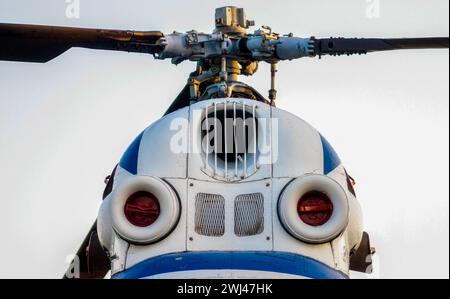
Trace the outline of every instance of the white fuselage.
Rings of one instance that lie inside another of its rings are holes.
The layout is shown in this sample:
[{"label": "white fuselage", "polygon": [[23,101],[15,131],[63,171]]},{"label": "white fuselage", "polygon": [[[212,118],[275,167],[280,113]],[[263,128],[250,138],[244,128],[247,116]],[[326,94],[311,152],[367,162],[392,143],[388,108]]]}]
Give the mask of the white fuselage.
[{"label": "white fuselage", "polygon": [[[113,191],[105,200],[100,210],[98,221],[99,240],[112,256],[112,277],[117,278],[346,278],[349,272],[349,255],[351,250],[358,246],[362,235],[362,225],[360,205],[348,187],[347,175],[344,168],[322,136],[306,122],[283,110],[258,102],[246,99],[219,99],[200,102],[165,116],[146,129],[130,147],[119,165],[114,177]],[[315,235],[328,234],[323,228],[306,228],[313,243],[297,237],[285,225],[289,222],[290,212],[280,218],[279,201],[288,185],[298,181],[300,185],[304,176],[313,181],[323,176],[331,186],[343,194],[341,200],[346,205],[342,212],[340,226],[333,239],[322,242],[314,242]],[[241,109],[252,115],[248,121],[258,122],[254,143],[250,142],[245,153],[234,159],[232,155],[218,156],[214,148],[211,152],[203,150],[202,139],[211,137],[200,133],[204,124],[205,115],[227,113],[232,116]],[[174,191],[166,205],[176,212],[164,215],[165,219],[158,231],[130,227],[115,219],[115,213],[120,213],[120,197],[145,183],[147,178],[154,178],[154,188],[170,188]],[[132,184],[137,178],[144,178],[140,183]],[[213,200],[217,210],[210,211]],[[144,242],[151,234],[152,242]]]}]

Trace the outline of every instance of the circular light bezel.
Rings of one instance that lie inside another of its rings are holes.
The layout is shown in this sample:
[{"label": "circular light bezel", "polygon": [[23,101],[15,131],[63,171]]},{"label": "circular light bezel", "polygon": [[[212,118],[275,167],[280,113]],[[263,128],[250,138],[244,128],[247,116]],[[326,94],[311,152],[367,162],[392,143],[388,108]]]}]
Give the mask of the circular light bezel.
[{"label": "circular light bezel", "polygon": [[[129,243],[139,245],[148,245],[160,241],[170,234],[178,223],[181,216],[181,205],[178,196],[171,186],[161,179],[156,177],[142,176],[134,176],[120,182],[115,188],[110,199],[110,214],[112,226],[116,233]],[[156,221],[149,226],[145,227],[134,226],[127,218],[124,211],[125,204],[131,195],[142,191],[149,192],[157,198],[160,206],[160,213]]]},{"label": "circular light bezel", "polygon": [[[278,217],[286,232],[295,238],[306,243],[315,244],[320,244],[328,242],[334,239],[345,230],[349,222],[349,204],[347,194],[341,185],[335,180],[327,176],[316,174],[307,174],[292,181],[285,187],[278,201]],[[327,194],[333,204],[333,212],[329,220],[321,226],[312,226],[307,224],[300,219],[297,211],[299,199],[312,190],[316,190]]]}]

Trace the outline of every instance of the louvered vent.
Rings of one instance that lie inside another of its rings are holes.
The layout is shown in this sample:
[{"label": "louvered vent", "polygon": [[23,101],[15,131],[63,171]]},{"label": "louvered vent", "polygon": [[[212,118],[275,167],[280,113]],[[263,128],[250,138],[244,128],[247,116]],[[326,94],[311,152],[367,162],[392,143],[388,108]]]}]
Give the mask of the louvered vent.
[{"label": "louvered vent", "polygon": [[240,237],[251,236],[261,234],[264,230],[264,199],[263,194],[259,193],[253,193],[255,194],[239,195],[235,200],[234,216],[235,214],[235,234]]},{"label": "louvered vent", "polygon": [[225,234],[225,198],[219,195],[199,193],[196,197],[195,208],[195,232],[200,235],[212,237],[219,237]]},{"label": "louvered vent", "polygon": [[258,171],[259,167],[257,163],[259,150],[258,145],[258,122],[256,114],[256,104],[249,105],[233,102],[225,102],[223,103],[214,103],[205,107],[203,114],[202,127],[202,142],[202,147],[205,164],[204,171],[209,175],[217,179],[228,181],[236,181],[244,179],[252,175]]}]

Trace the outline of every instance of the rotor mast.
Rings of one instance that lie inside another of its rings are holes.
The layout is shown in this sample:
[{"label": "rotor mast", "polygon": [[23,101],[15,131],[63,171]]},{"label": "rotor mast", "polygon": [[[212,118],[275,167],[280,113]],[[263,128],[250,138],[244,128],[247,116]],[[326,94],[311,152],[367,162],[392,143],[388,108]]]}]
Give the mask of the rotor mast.
[{"label": "rotor mast", "polygon": [[[221,53],[214,58],[200,59],[197,63],[197,67],[196,72],[192,73],[188,81],[190,86],[191,96],[192,101],[198,99],[204,91],[201,90],[200,85],[206,82],[210,84],[209,89],[215,91],[215,96],[228,98],[232,96],[233,92],[233,87],[237,85],[242,88],[243,84],[239,84],[239,75],[252,76],[258,69],[258,61],[253,59],[247,49],[244,49],[245,55],[239,54],[244,40],[249,36],[248,29],[255,25],[255,21],[247,19],[244,9],[232,6],[217,8],[215,14],[215,27],[213,34],[219,36],[222,40],[220,46]],[[275,76],[275,63],[278,62],[274,60],[272,66],[271,89],[269,93],[269,97],[272,102],[275,100],[276,92],[274,88]]]}]

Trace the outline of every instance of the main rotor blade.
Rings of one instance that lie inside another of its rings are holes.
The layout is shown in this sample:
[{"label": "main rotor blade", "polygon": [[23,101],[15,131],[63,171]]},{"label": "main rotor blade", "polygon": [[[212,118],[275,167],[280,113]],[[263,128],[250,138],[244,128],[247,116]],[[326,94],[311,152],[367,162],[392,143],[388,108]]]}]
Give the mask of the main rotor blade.
[{"label": "main rotor blade", "polygon": [[164,46],[158,45],[157,42],[164,34],[158,31],[131,31],[77,28],[49,26],[12,24],[0,24],[0,60],[12,61],[35,62],[43,63],[52,60],[73,47],[81,47],[93,49],[110,50],[147,53],[153,54],[158,53],[164,49]]},{"label": "main rotor blade", "polygon": [[314,39],[314,55],[322,56],[323,55],[329,55],[336,56],[343,55],[364,54],[372,52],[383,51],[409,49],[436,49],[449,48],[449,37],[434,37],[432,38],[410,38],[388,39],[375,39],[377,38],[365,39],[332,38],[326,39]]}]

